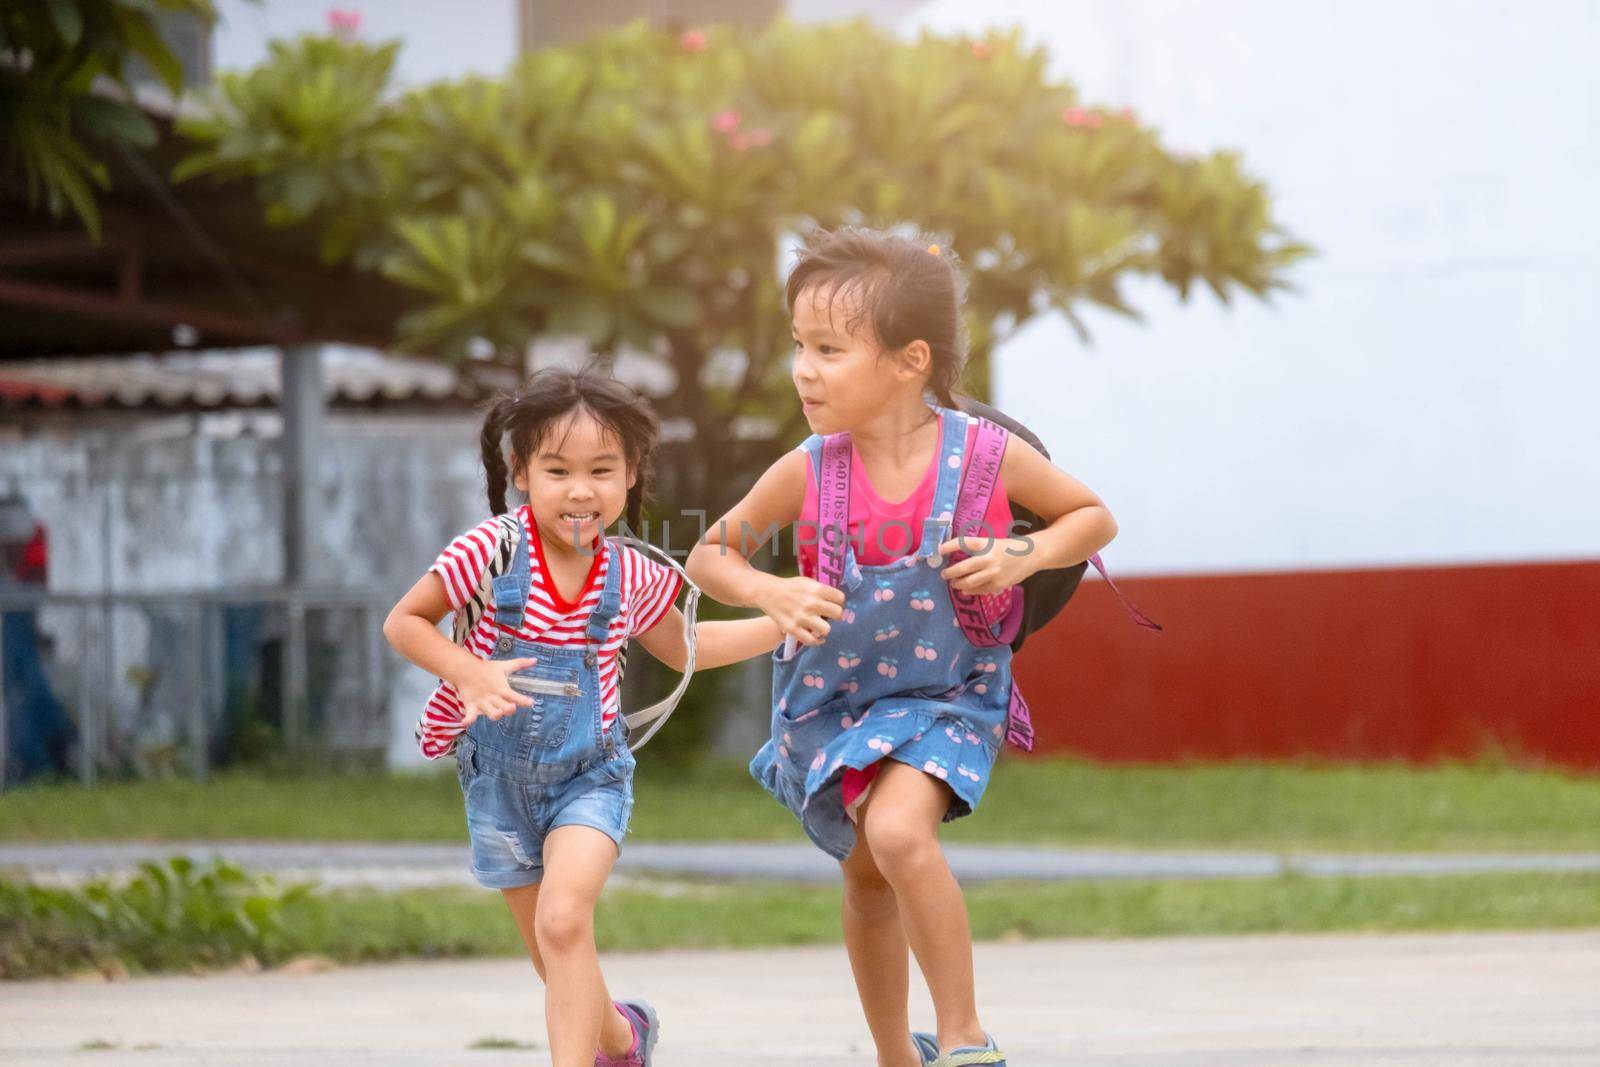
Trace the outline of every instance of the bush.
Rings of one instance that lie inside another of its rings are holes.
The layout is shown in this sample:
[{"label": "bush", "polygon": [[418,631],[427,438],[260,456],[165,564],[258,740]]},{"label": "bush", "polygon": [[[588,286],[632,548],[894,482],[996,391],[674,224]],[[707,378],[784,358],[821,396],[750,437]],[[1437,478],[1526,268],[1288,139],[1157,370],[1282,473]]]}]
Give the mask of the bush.
[{"label": "bush", "polygon": [[319,907],[308,885],[281,886],[271,877],[251,875],[236,865],[220,860],[202,868],[181,855],[162,864],[144,863],[129,880],[100,879],[75,890],[0,881],[0,978],[12,979],[123,967],[135,972],[214,968],[250,959],[271,965],[290,952],[284,924],[294,914]]}]

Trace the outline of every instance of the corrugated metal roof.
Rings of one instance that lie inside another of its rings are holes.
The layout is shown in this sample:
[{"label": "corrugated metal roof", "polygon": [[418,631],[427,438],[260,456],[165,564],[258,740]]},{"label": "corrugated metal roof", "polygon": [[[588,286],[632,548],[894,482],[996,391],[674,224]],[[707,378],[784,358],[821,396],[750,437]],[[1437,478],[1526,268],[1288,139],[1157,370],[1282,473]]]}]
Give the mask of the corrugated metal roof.
[{"label": "corrugated metal roof", "polygon": [[[0,407],[101,409],[106,408],[205,409],[276,406],[281,394],[280,360],[274,348],[145,355],[70,357],[0,363]],[[328,403],[344,406],[472,401],[480,391],[453,366],[432,360],[392,356],[369,349],[327,345],[322,366]]]}]

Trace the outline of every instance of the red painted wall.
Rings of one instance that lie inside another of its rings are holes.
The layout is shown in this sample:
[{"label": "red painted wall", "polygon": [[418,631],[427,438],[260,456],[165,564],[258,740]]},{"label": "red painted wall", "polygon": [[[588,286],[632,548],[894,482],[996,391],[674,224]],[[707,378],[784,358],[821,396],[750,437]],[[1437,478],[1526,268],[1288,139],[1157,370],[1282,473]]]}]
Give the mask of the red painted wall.
[{"label": "red painted wall", "polygon": [[1047,629],[1031,636],[1015,666],[1033,713],[1040,751],[1066,751],[1115,762],[1313,756],[1342,760],[1470,758],[1498,745],[1513,754],[1579,768],[1600,769],[1600,562],[1130,579],[1118,585],[1166,629],[1155,634],[1128,623],[1104,582],[1084,582],[1072,604]]}]

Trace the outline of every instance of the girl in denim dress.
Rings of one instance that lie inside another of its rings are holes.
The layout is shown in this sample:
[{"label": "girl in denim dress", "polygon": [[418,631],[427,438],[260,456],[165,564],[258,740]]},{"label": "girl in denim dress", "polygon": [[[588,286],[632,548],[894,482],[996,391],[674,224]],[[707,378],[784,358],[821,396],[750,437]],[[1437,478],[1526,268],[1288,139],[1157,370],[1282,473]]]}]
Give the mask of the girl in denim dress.
[{"label": "girl in denim dress", "polygon": [[[1005,1057],[983,1028],[976,1005],[970,933],[963,896],[939,848],[940,825],[977,809],[1004,740],[1030,743],[1028,713],[1011,679],[1009,642],[1021,605],[1013,589],[1037,570],[1078,565],[1112,540],[1116,525],[1097,496],[1024,442],[960,411],[953,395],[963,364],[960,279],[949,255],[936,246],[870,230],[816,234],[801,251],[786,285],[796,347],[791,378],[814,436],[773,465],[691,554],[688,571],[706,593],[728,604],[760,608],[784,630],[787,644],[774,656],[771,736],[750,765],[756,779],[797,817],[810,838],[842,864],[845,887],[842,925],[856,984],[881,1066],[1005,1064]],[[782,578],[756,570],[747,561],[768,536],[795,524],[801,577]],[[910,1034],[908,949],[915,957],[935,1003],[936,1032]],[[1026,538],[1012,538],[1007,497],[1041,516],[1044,526]]]},{"label": "girl in denim dress", "polygon": [[[383,629],[396,650],[441,680],[418,727],[422,751],[431,758],[454,752],[464,795],[476,879],[502,892],[546,989],[546,1021],[554,1067],[648,1066],[661,1027],[645,1001],[612,1001],[601,975],[594,937],[594,906],[619,852],[632,809],[634,766],[619,698],[621,652],[630,639],[672,668],[682,670],[688,657],[683,614],[673,605],[680,584],[675,572],[604,533],[626,510],[629,527],[637,529],[658,422],[643,400],[614,379],[587,372],[546,369],[489,408],[480,437],[491,511],[502,516],[508,480],[528,498],[516,514],[517,546],[504,574],[493,579],[491,600],[461,646],[439,633],[438,622],[468,604],[501,540],[501,518],[493,517],[456,539],[392,611]],[[782,637],[773,621],[756,619],[696,624],[696,664],[704,669],[769,652]]]}]

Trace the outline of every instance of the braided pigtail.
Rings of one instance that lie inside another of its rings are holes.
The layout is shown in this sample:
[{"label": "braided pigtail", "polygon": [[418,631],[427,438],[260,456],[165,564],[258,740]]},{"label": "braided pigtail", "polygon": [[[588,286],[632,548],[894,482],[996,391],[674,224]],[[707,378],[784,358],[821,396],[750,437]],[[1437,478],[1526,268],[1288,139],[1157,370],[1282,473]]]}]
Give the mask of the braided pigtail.
[{"label": "braided pigtail", "polygon": [[497,515],[502,514],[507,510],[505,497],[509,478],[509,473],[503,448],[503,437],[506,423],[515,401],[509,397],[502,397],[488,408],[480,435],[480,444],[485,472],[488,501],[491,513]]}]

